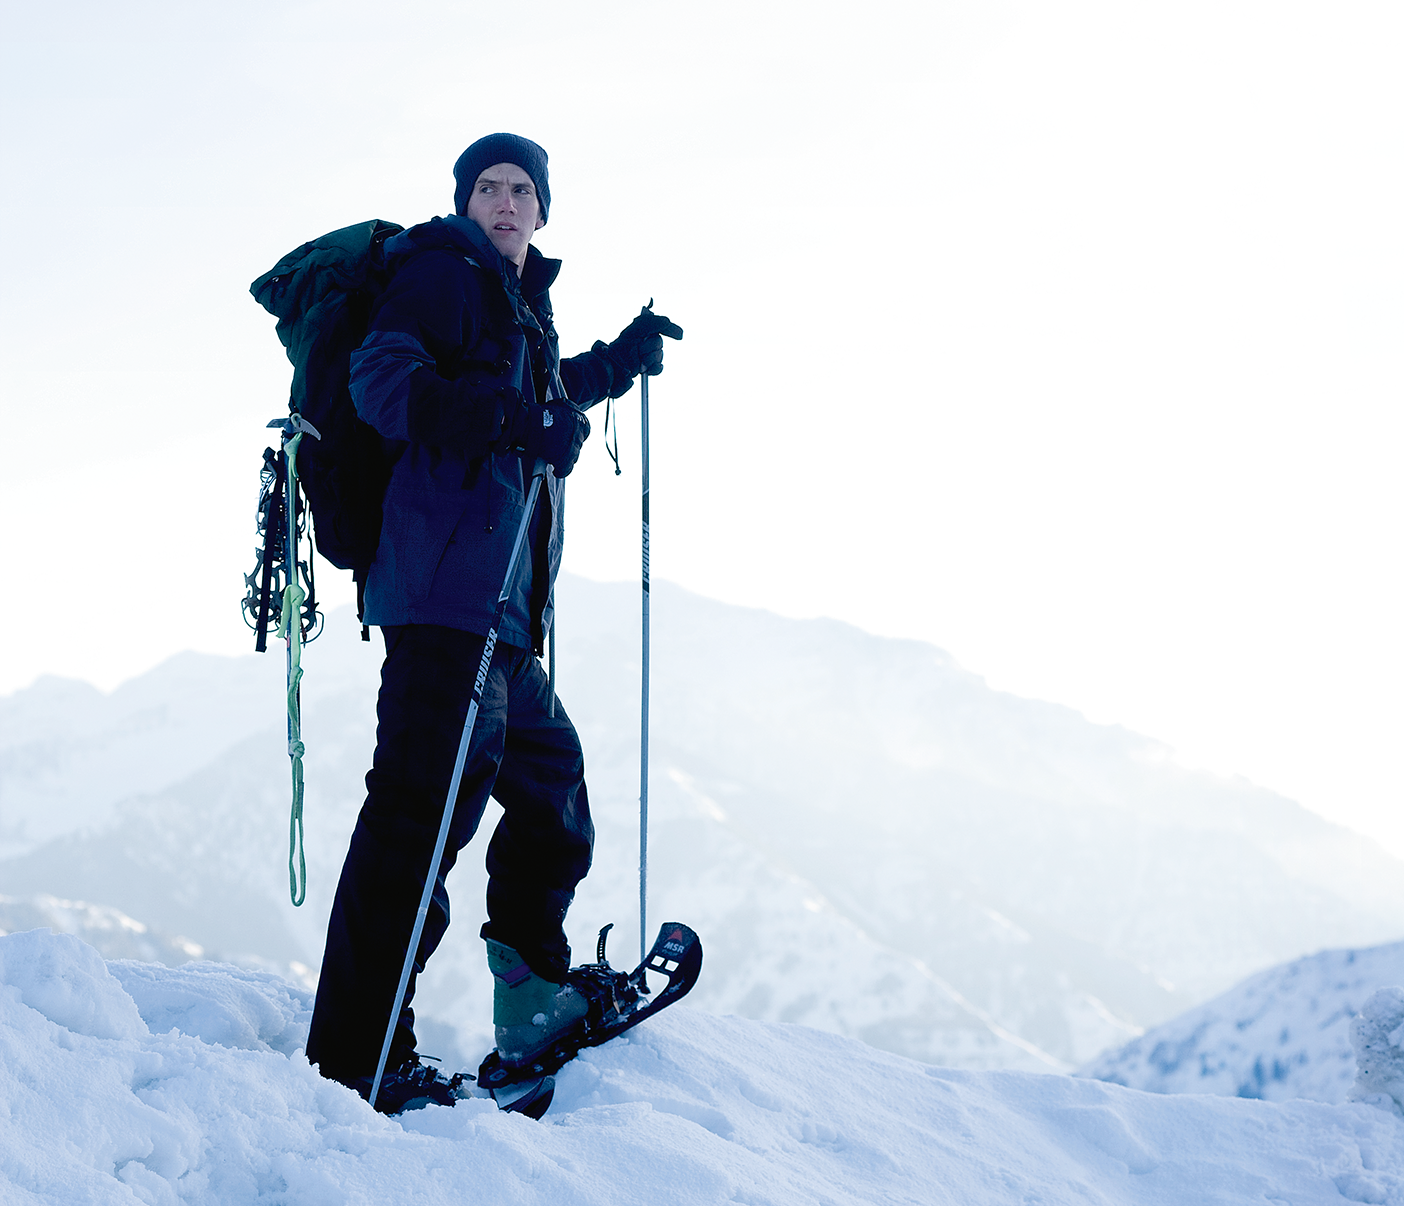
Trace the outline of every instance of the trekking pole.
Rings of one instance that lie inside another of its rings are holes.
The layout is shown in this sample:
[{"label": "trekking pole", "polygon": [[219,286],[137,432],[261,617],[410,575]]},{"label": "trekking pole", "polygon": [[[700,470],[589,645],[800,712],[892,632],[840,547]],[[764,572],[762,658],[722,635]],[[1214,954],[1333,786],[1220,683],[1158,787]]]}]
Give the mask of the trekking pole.
[{"label": "trekking pole", "polygon": [[554,607],[554,597],[552,593],[551,603],[552,609],[552,624],[548,638],[548,717],[554,718],[556,714],[556,694],[555,690],[556,676],[556,633]]},{"label": "trekking pole", "polygon": [[545,460],[538,459],[534,463],[524,511],[512,548],[503,584],[475,678],[435,847],[428,869],[411,937],[408,946],[368,1102],[374,1110],[418,946],[427,916],[427,912],[446,844],[469,748],[487,677],[515,579],[516,573],[547,467]]},{"label": "trekking pole", "polygon": [[641,378],[642,508],[642,626],[640,821],[639,897],[640,919],[640,964],[646,960],[647,927],[646,922],[647,876],[649,720],[650,650],[650,612],[649,441],[648,376],[644,373]]},{"label": "trekking pole", "polygon": [[[552,623],[547,637],[548,645],[548,706],[547,711],[548,717],[554,719],[556,715],[557,700],[556,695],[556,641],[554,583],[553,581],[547,603],[552,615]],[[558,370],[554,370],[547,393],[548,401],[567,398],[558,374]]]}]

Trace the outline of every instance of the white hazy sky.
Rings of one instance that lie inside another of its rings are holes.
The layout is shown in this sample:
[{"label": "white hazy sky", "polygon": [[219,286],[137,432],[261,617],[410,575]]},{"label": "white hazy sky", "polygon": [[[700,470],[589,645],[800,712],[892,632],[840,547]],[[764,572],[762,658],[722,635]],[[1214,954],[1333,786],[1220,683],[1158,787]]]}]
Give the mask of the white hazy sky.
[{"label": "white hazy sky", "polygon": [[[1243,774],[1404,851],[1400,517],[1404,9],[1393,3],[1143,1],[631,4],[336,3],[52,0],[7,7],[0,70],[4,258],[0,367],[5,442],[1,692],[54,672],[111,686],[183,648],[234,653],[252,647],[237,610],[254,545],[253,509],[264,422],[284,411],[289,367],[246,284],[297,243],[370,216],[410,224],[451,207],[451,162],[472,137],[503,128],[533,136],[552,153],[553,217],[537,244],[567,262],[554,297],[567,353],[612,336],[650,295],[688,330],[653,393],[653,573],[717,598],[934,641],[998,687],[1067,704],[1170,742],[1192,763]],[[637,575],[637,408],[631,395],[620,427],[627,477],[614,479],[596,434],[572,480],[568,568],[598,579]],[[319,585],[333,602],[350,596],[328,566]]]}]

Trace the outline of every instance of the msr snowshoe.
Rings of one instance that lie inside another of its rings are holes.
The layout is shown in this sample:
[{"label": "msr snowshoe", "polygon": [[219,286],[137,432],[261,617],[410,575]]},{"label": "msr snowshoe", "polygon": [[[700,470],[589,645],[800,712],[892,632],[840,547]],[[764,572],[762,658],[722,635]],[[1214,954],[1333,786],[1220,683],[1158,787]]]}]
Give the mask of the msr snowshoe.
[{"label": "msr snowshoe", "polygon": [[[553,1000],[558,1003],[567,988],[587,1006],[572,1026],[557,1031],[557,1037],[525,1059],[507,1060],[501,1046],[485,1058],[478,1072],[478,1084],[490,1092],[501,1108],[539,1119],[550,1105],[555,1072],[585,1047],[601,1045],[683,997],[697,981],[702,963],[702,947],[698,936],[685,924],[665,922],[647,958],[630,974],[612,968],[604,956],[608,925],[600,931],[596,962],[572,969]],[[652,1000],[646,974],[650,971],[667,977],[667,984]],[[541,1028],[551,1028],[552,1016],[543,1014]]]}]

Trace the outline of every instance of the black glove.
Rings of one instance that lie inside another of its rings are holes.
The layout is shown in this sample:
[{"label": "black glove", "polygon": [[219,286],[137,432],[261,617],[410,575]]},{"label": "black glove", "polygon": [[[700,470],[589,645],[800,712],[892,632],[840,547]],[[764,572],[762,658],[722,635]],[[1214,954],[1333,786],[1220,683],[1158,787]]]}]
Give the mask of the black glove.
[{"label": "black glove", "polygon": [[591,350],[607,360],[611,367],[613,378],[610,396],[616,399],[629,389],[634,378],[641,373],[651,376],[661,373],[663,366],[663,351],[662,336],[682,340],[683,330],[664,316],[654,314],[649,305],[622,331],[617,339],[608,345],[598,341]]},{"label": "black glove", "polygon": [[529,463],[540,457],[552,466],[558,479],[566,477],[574,467],[581,448],[590,431],[590,423],[584,412],[568,401],[559,400],[541,404],[522,401],[507,415],[502,438],[495,447],[495,451],[519,455]]}]

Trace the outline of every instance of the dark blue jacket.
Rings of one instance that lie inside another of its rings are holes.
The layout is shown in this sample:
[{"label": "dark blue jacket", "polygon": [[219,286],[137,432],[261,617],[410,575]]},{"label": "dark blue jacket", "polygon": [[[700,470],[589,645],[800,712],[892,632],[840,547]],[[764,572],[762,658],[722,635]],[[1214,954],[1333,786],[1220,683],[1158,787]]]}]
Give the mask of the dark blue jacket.
[{"label": "dark blue jacket", "polygon": [[[566,397],[585,408],[609,394],[612,371],[605,359],[591,352],[561,363],[548,293],[561,265],[530,248],[521,279],[472,220],[450,215],[410,229],[387,241],[386,254],[401,264],[373,310],[366,339],[352,357],[350,391],[359,415],[386,438],[397,458],[387,490],[379,548],[365,585],[365,622],[376,625],[437,624],[485,634],[489,628],[524,505],[526,476],[520,458],[490,451],[500,425],[503,388],[515,388],[530,402]],[[551,622],[551,589],[559,568],[563,536],[563,485],[548,473],[531,531],[529,564],[521,567],[499,636],[503,642],[540,651]]]}]

